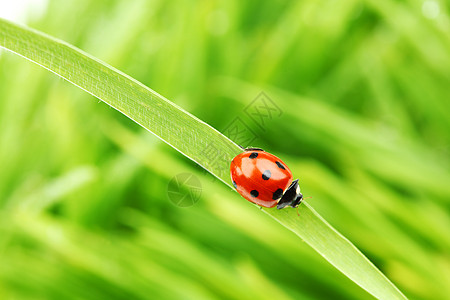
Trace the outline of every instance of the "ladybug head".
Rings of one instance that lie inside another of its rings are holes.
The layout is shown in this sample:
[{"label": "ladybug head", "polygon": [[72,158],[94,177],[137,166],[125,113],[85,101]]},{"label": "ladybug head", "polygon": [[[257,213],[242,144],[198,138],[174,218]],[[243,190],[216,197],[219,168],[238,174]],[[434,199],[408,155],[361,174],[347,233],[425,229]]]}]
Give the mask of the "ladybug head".
[{"label": "ladybug head", "polygon": [[300,193],[300,189],[298,183],[298,179],[295,179],[287,189],[280,200],[277,205],[277,209],[281,209],[289,205],[290,206],[294,208],[298,206],[301,202],[304,196]]}]

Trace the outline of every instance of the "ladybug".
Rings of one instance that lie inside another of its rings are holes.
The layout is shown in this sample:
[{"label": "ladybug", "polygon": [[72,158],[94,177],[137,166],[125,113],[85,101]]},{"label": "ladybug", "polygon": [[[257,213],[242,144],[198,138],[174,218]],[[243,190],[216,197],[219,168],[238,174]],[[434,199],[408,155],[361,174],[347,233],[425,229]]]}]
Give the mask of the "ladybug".
[{"label": "ladybug", "polygon": [[289,168],[277,157],[259,148],[247,148],[240,154],[233,158],[230,168],[231,177],[233,185],[239,194],[249,201],[263,207],[270,208],[277,206],[277,209],[281,209],[287,206],[296,207],[300,204],[303,199],[298,183],[298,179],[292,181],[293,177]]}]

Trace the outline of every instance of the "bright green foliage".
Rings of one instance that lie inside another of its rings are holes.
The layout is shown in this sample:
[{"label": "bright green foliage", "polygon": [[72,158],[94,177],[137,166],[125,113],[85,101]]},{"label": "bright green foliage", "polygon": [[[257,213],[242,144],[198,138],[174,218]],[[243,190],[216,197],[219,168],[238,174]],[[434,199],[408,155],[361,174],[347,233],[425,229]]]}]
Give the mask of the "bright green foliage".
[{"label": "bright green foliage", "polygon": [[[234,143],[211,127],[171,103],[166,99],[123,74],[90,57],[70,46],[25,28],[21,28],[7,22],[0,22],[0,38],[2,46],[30,60],[55,73],[107,103],[159,137],[173,147],[207,169],[211,173],[225,182],[229,182],[229,165],[234,156],[242,150]],[[335,266],[362,287],[378,298],[404,299],[403,295],[349,242],[332,228],[305,202],[301,207],[301,219],[292,209],[279,211],[275,209],[264,210],[308,243]],[[211,161],[208,150],[211,146],[216,150],[215,159]]]},{"label": "bright green foliage", "polygon": [[[46,19],[32,26],[58,36],[124,71],[163,94],[213,126],[223,130],[237,116],[243,119],[257,137],[253,144],[281,156],[301,180],[303,193],[315,197],[308,202],[360,247],[406,294],[415,299],[447,298],[450,293],[447,283],[450,277],[448,200],[450,196],[448,100],[449,43],[444,6],[436,19],[426,19],[429,8],[386,1],[360,3],[348,0],[336,7],[329,3],[241,3],[237,2],[184,4],[160,1],[112,2],[67,1],[63,4],[51,3]],[[0,59],[0,202],[2,206],[0,222],[0,292],[1,298],[110,299],[288,299],[371,298],[368,294],[340,274],[293,235],[265,216],[222,183],[216,182],[177,153],[107,107],[86,100],[86,95],[26,62],[2,53]],[[202,165],[228,184],[228,161],[240,149],[209,126],[188,115],[139,83],[61,44],[1,22],[0,44],[49,68],[118,109]],[[301,206],[298,217],[295,210],[263,210],[300,236],[351,279],[375,295],[392,300],[397,291],[352,247],[306,205]],[[167,181],[180,172],[190,172],[202,179],[203,193],[199,204],[185,210],[174,206],[167,200]],[[263,90],[283,112],[260,127],[251,121],[243,109]],[[213,164],[204,153],[213,140],[220,157]]]}]

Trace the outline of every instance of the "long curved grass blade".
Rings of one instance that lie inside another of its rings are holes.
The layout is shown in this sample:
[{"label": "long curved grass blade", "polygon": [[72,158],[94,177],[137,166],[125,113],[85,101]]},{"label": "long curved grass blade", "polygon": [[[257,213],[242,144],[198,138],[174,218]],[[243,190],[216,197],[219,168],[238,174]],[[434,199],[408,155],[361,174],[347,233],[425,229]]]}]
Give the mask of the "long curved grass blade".
[{"label": "long curved grass blade", "polygon": [[[154,91],[121,72],[66,43],[31,29],[19,26],[0,19],[0,46],[25,58],[45,68],[84,90],[121,112],[200,165],[231,187],[228,171],[230,160],[242,150],[237,145],[213,128],[169,101]],[[304,202],[299,209],[300,218],[295,210],[289,209],[280,210],[272,209],[263,210],[306,242],[339,270],[375,297],[381,299],[407,299],[352,243],[351,243],[333,228],[312,209],[308,204]]]}]

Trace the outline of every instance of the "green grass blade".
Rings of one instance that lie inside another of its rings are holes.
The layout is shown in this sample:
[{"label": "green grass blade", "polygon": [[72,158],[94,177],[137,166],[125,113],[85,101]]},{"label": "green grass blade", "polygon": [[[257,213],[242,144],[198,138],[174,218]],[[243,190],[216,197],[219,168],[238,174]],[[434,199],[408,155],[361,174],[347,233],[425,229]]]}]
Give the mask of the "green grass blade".
[{"label": "green grass blade", "polygon": [[352,280],[366,290],[379,299],[404,299],[406,298],[364,255],[347,239],[338,232],[327,222],[308,204],[305,202],[299,207],[299,218],[296,211],[292,209],[277,210],[273,209],[266,211],[279,222],[296,234],[310,245],[321,255],[328,261]]},{"label": "green grass blade", "polygon": [[228,158],[233,157],[240,152],[240,148],[210,126],[183,110],[154,91],[118,70],[111,67],[68,44],[32,30],[22,28],[5,21],[1,21],[1,42],[0,46],[36,63],[84,90],[121,112],[200,165],[225,182],[228,181],[228,172],[229,162]]},{"label": "green grass blade", "polygon": [[[47,69],[93,95],[124,114],[200,165],[230,186],[229,163],[234,156],[241,151],[237,145],[210,126],[183,110],[152,90],[128,76],[68,44],[33,30],[0,20],[0,46],[25,58]],[[264,209],[264,211],[300,237],[338,269],[372,295],[380,299],[405,299],[404,295],[357,249],[316,213],[306,202],[299,208],[300,218],[295,210],[291,209],[278,210],[274,209]]]}]

